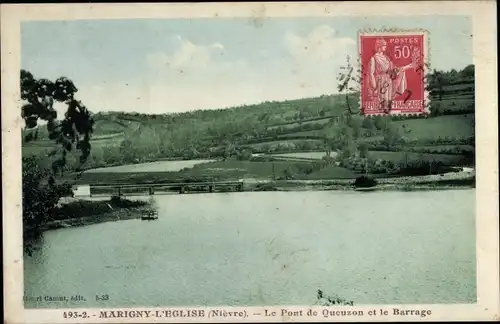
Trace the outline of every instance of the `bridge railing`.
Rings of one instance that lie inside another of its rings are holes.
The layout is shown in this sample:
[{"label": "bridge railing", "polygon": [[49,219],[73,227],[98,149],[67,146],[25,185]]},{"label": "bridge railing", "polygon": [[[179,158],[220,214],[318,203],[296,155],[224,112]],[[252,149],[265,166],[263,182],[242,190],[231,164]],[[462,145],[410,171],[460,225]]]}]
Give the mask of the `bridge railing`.
[{"label": "bridge railing", "polygon": [[90,190],[91,194],[96,194],[96,191],[105,191],[107,192],[112,191],[119,195],[131,191],[135,193],[139,191],[150,194],[154,194],[155,190],[162,189],[166,190],[170,189],[170,191],[174,190],[180,193],[184,193],[190,189],[194,188],[203,189],[195,191],[201,191],[212,192],[216,191],[216,187],[234,187],[238,192],[243,190],[243,180],[238,180],[236,181],[189,182],[184,182],[172,183],[172,182],[148,184],[102,184],[90,185]]}]

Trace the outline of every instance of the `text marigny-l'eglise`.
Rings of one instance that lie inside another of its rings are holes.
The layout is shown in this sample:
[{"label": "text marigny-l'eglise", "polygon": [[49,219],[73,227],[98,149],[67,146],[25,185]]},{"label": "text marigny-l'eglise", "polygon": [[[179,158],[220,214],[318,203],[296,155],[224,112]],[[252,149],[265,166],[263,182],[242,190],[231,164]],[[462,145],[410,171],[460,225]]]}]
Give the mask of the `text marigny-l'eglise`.
[{"label": "text marigny-l'eglise", "polygon": [[152,311],[148,310],[137,310],[110,311],[100,311],[99,318],[139,318],[143,317],[147,318],[152,317],[205,317],[205,310],[186,310],[182,309],[180,310],[156,310]]}]

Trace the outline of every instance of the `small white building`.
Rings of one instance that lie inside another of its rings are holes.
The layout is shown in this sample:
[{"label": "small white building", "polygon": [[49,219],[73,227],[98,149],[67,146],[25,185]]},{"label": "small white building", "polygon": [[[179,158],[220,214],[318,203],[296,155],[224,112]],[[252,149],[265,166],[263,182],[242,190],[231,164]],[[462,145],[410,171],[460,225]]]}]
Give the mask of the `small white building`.
[{"label": "small white building", "polygon": [[75,198],[80,197],[89,197],[91,196],[90,189],[90,185],[78,185],[73,187],[73,191],[74,195]]}]

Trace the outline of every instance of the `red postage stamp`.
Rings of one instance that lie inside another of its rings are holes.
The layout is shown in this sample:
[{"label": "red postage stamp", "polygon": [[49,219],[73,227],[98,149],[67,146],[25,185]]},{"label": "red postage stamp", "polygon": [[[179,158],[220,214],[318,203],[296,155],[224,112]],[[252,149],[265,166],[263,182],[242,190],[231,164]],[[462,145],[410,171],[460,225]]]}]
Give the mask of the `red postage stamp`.
[{"label": "red postage stamp", "polygon": [[394,114],[420,114],[427,112],[427,95],[425,87],[425,76],[427,72],[428,59],[427,54],[427,33],[423,31],[408,31],[402,32],[363,32],[359,34],[359,48],[361,69],[361,78],[360,109],[362,114],[367,115]]}]

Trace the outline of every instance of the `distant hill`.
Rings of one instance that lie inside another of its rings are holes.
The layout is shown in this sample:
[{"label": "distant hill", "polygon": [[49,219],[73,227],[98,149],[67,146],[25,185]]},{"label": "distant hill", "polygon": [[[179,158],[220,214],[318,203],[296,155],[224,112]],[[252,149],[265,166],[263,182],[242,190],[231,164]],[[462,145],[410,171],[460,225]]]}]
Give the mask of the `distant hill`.
[{"label": "distant hill", "polygon": [[[269,126],[293,123],[297,120],[329,115],[334,115],[342,113],[342,103],[345,99],[345,95],[325,95],[318,97],[308,98],[293,100],[265,102],[257,104],[239,106],[222,109],[199,110],[180,113],[149,114],[118,112],[97,112],[93,117],[95,122],[93,139],[97,139],[103,136],[137,130],[140,126],[155,125],[169,125],[182,124],[192,122],[210,122],[216,120],[230,120],[236,117],[246,116],[254,116],[263,121]],[[39,130],[39,140],[48,139],[48,133],[45,127],[41,126]],[[357,99],[352,99],[353,103]]]}]

